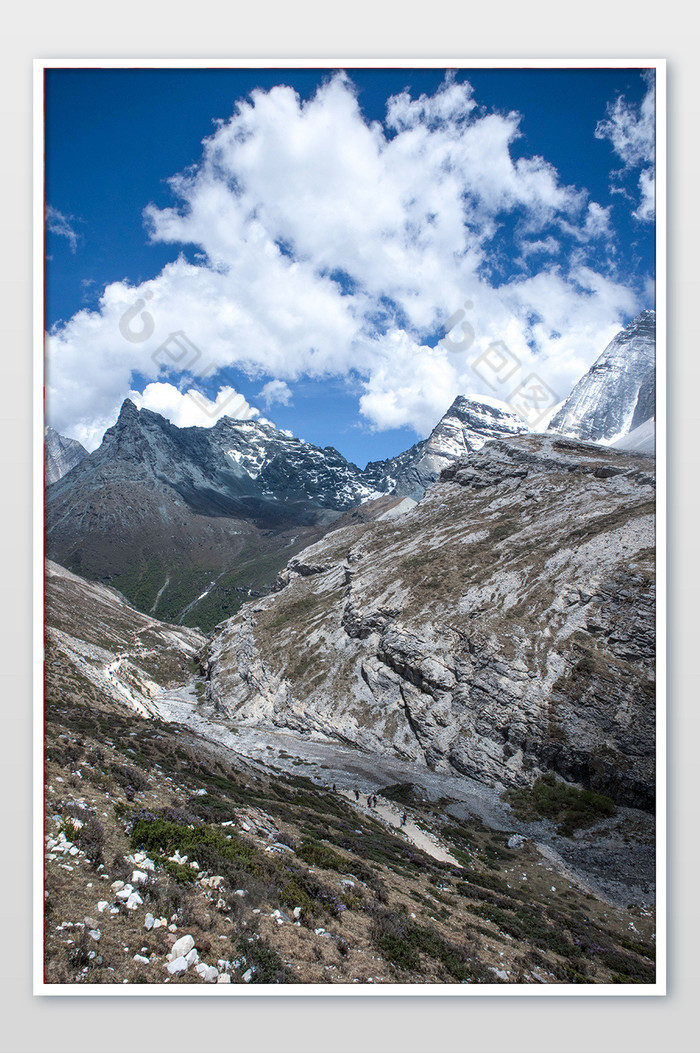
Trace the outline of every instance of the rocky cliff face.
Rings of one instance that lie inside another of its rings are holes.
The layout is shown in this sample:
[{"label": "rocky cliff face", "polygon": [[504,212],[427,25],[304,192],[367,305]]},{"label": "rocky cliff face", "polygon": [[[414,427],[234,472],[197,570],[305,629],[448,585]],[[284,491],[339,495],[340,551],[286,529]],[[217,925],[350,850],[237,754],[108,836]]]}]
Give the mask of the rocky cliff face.
[{"label": "rocky cliff face", "polygon": [[570,436],[593,441],[612,442],[643,423],[654,414],[655,352],[655,311],[644,311],[613,339],[585,376],[579,381],[559,412],[552,418],[550,429]]},{"label": "rocky cliff face", "polygon": [[546,769],[609,794],[620,802],[651,807],[654,790],[654,474],[651,460],[577,441],[529,435],[490,443],[466,460],[455,460],[417,506],[397,518],[348,525],[329,534],[289,563],[281,592],[247,606],[224,626],[209,648],[209,700],[214,707],[236,723],[269,724],[334,738],[376,753],[391,753],[435,769],[453,769],[491,784],[524,785]]},{"label": "rocky cliff face", "polygon": [[48,427],[45,433],[44,447],[45,465],[45,484],[49,485],[59,480],[84,459],[88,454],[87,450],[76,440],[60,435],[55,429]]}]

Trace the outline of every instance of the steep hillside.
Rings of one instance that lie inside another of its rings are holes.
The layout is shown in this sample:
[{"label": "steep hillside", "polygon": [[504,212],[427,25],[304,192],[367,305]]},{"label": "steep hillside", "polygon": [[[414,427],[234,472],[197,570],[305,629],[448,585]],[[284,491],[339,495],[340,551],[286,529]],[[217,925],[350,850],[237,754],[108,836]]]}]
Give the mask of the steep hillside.
[{"label": "steep hillside", "polygon": [[45,684],[47,691],[87,699],[98,709],[116,711],[127,709],[144,716],[159,715],[157,700],[165,688],[181,686],[191,682],[194,658],[206,639],[195,630],[165,624],[136,610],[114,589],[88,582],[50,561],[45,562]]},{"label": "steep hillside", "polygon": [[[45,795],[44,973],[47,984],[176,984],[259,985],[300,984],[487,984],[652,983],[654,978],[654,919],[649,861],[653,861],[653,836],[643,813],[615,809],[610,800],[547,784],[506,801],[461,777],[411,769],[408,782],[395,762],[372,759],[363,767],[357,751],[315,744],[320,763],[307,760],[311,744],[307,738],[227,728],[206,718],[201,697],[205,683],[193,670],[192,649],[203,642],[195,633],[147,619],[114,592],[49,565],[47,569],[48,620],[45,707]],[[605,894],[583,876],[593,861],[604,862]]]},{"label": "steep hillside", "polygon": [[248,606],[224,626],[208,648],[209,699],[216,712],[240,724],[278,726],[337,739],[378,754],[393,754],[437,770],[455,770],[479,780],[519,787],[548,771],[610,795],[619,802],[651,808],[654,800],[654,462],[622,452],[549,436],[525,436],[494,442],[447,469],[418,506],[400,517],[336,530],[295,558],[282,579],[283,591]]}]

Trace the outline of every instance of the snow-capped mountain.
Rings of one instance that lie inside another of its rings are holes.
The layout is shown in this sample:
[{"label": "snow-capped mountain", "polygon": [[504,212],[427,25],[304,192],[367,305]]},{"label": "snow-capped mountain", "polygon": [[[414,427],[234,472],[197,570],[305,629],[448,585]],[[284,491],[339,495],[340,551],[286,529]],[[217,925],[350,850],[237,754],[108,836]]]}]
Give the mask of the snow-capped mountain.
[{"label": "snow-capped mountain", "polygon": [[157,413],[138,409],[127,398],[115,425],[106,432],[101,446],[46,491],[46,544],[49,557],[79,574],[115,585],[140,609],[176,621],[192,612],[191,624],[211,624],[233,613],[244,599],[270,587],[279,568],[300,548],[323,535],[345,510],[374,495],[358,467],[348,462],[334,448],[319,449],[263,423],[222,418],[211,428],[179,428]]},{"label": "snow-capped mountain", "polygon": [[245,597],[270,588],[278,572],[293,554],[329,531],[341,516],[361,504],[389,493],[419,499],[445,466],[483,445],[487,439],[511,436],[528,429],[505,405],[486,398],[461,396],[426,439],[398,457],[359,469],[332,447],[320,448],[263,423],[222,417],[212,428],[179,428],[160,415],[124,400],[117,423],[105,433],[102,445],[47,491],[46,514],[47,555],[77,573],[112,583],[141,609],[174,621],[187,616],[191,624],[207,625],[233,614]]},{"label": "snow-capped mountain", "polygon": [[45,457],[45,484],[49,485],[57,481],[89,455],[86,449],[76,440],[60,435],[55,429],[48,427],[45,431],[44,451]]},{"label": "snow-capped mountain", "polygon": [[549,428],[569,436],[606,443],[614,442],[654,415],[655,361],[655,311],[644,311],[617,334],[591,368],[576,385],[561,409],[551,420]]},{"label": "snow-capped mountain", "polygon": [[483,395],[459,395],[428,437],[397,457],[387,460],[368,464],[365,473],[371,480],[378,491],[390,486],[397,494],[419,500],[429,485],[437,481],[442,470],[450,464],[479,449],[490,439],[503,438],[529,431],[521,418],[504,403]]}]

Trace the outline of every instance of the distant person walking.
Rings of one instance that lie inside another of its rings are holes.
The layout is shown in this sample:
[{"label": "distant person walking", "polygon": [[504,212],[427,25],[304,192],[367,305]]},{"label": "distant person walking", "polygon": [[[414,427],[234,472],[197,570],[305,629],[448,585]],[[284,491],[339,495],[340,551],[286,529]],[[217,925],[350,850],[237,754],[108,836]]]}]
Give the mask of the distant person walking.
[{"label": "distant person walking", "polygon": [[404,811],[401,817],[401,826],[405,826],[406,825],[407,817],[407,813]]},{"label": "distant person walking", "polygon": [[356,788],[354,791],[356,801],[359,801],[360,795],[358,790]]}]

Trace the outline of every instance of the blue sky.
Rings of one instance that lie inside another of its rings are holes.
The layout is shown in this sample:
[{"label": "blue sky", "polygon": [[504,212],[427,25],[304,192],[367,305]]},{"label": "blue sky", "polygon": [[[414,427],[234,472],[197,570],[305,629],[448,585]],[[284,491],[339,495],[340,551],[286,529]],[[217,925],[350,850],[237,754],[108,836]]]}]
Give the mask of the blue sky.
[{"label": "blue sky", "polygon": [[[244,70],[51,69],[46,71],[47,395],[49,423],[94,449],[127,395],[181,424],[207,424],[241,404],[312,442],[335,446],[357,463],[397,453],[428,432],[458,393],[476,392],[508,400],[513,383],[535,374],[552,395],[562,399],[620,326],[641,309],[654,306],[653,79],[641,70]],[[494,345],[505,348],[514,368],[508,381],[480,369]],[[453,319],[451,345],[440,343]]]}]

